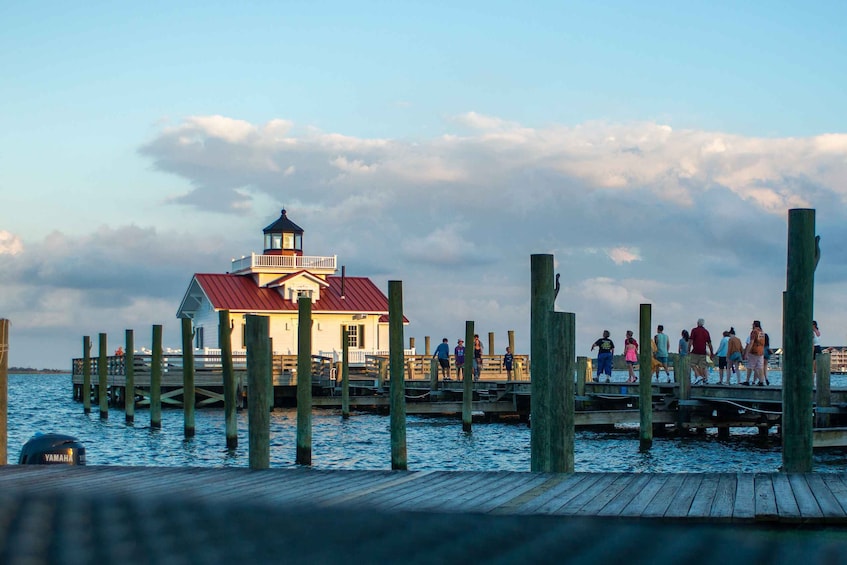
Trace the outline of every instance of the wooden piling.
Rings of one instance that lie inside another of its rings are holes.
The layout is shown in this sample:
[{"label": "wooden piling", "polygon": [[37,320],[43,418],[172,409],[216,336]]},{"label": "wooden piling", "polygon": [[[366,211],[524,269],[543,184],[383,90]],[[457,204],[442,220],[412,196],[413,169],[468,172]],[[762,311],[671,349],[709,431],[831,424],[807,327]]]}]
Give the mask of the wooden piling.
[{"label": "wooden piling", "polygon": [[390,425],[391,447],[391,470],[407,470],[406,422],[403,337],[403,306],[402,281],[393,280],[388,282],[389,298],[389,352],[390,374]]},{"label": "wooden piling", "polygon": [[791,473],[812,472],[812,426],[813,422],[812,405],[812,375],[811,366],[813,346],[811,326],[814,302],[815,236],[815,209],[791,209],[788,213],[787,274],[785,301],[785,334],[783,340],[784,359],[782,388],[783,392],[782,442],[783,450],[783,471]]},{"label": "wooden piling", "polygon": [[8,319],[2,318],[0,321],[0,465],[7,465],[8,438],[8,369],[9,347],[9,332],[10,324]]},{"label": "wooden piling", "polygon": [[[270,414],[268,408],[268,359],[270,355],[269,346],[269,317],[250,314],[246,316],[246,333],[248,392],[248,452],[249,468],[253,470],[268,469],[270,460]],[[298,365],[298,385],[303,375],[299,373],[299,362]],[[298,447],[300,429],[298,417]],[[305,300],[301,297],[300,304]]]},{"label": "wooden piling", "polygon": [[194,335],[191,318],[182,318],[181,323],[182,346],[183,352],[183,396],[184,418],[184,438],[190,438],[195,436],[195,367],[193,349],[193,339]]},{"label": "wooden piling", "polygon": [[576,391],[577,396],[585,396],[585,384],[587,379],[588,365],[588,358],[584,356],[579,356],[577,359]]},{"label": "wooden piling", "polygon": [[652,321],[651,317],[652,309],[651,304],[641,304],[639,316],[639,401],[640,423],[640,450],[645,451],[651,449],[653,437],[652,390],[652,347],[650,346]]},{"label": "wooden piling", "polygon": [[438,390],[438,382],[439,372],[440,368],[439,363],[435,358],[429,357],[430,367],[429,373],[430,379],[430,390],[434,391]]},{"label": "wooden piling", "polygon": [[135,402],[134,349],[134,330],[130,329],[125,329],[125,351],[124,355],[125,365],[125,422],[130,425],[134,424],[135,406]]},{"label": "wooden piling", "polygon": [[311,366],[312,342],[312,302],[309,296],[301,296],[298,300],[298,342],[297,375],[297,416],[296,457],[295,462],[302,465],[311,465],[312,435],[312,422],[311,418],[312,402],[312,370]]},{"label": "wooden piling", "polygon": [[237,429],[237,406],[238,400],[236,379],[233,365],[231,336],[232,328],[229,310],[220,310],[219,314],[218,339],[221,352],[221,363],[224,391],[225,435],[227,449],[236,449],[238,444]]},{"label": "wooden piling", "polygon": [[415,342],[415,337],[409,337],[409,348],[412,350],[414,350],[416,341]]},{"label": "wooden piling", "polygon": [[531,472],[548,472],[552,471],[550,457],[550,399],[549,348],[548,339],[550,314],[554,308],[554,291],[553,254],[532,254],[531,259],[531,285],[530,324],[531,336],[530,357],[532,365],[531,376]]},{"label": "wooden piling", "polygon": [[679,404],[677,412],[677,426],[679,431],[687,431],[687,424],[690,420],[691,407],[683,403],[690,400],[690,364],[688,355],[677,355],[674,365],[674,378],[679,387],[678,392],[678,396]]},{"label": "wooden piling", "polygon": [[100,419],[108,419],[109,414],[108,409],[108,403],[107,390],[108,386],[107,337],[107,333],[99,333],[99,340],[98,365],[98,398]]},{"label": "wooden piling", "polygon": [[88,415],[91,411],[91,341],[90,336],[83,336],[83,386],[82,397],[84,413]]},{"label": "wooden piling", "polygon": [[560,473],[572,473],[574,469],[574,400],[575,354],[575,313],[551,312],[549,337],[551,355],[549,361],[550,377],[550,471]]},{"label": "wooden piling", "polygon": [[268,344],[268,349],[269,353],[268,358],[268,374],[267,372],[269,389],[268,400],[268,409],[271,413],[274,408],[275,395],[273,374],[274,372],[274,359],[273,338],[269,337]]},{"label": "wooden piling", "polygon": [[463,431],[468,432],[472,432],[472,417],[473,381],[473,365],[474,321],[465,321],[465,341],[466,345],[463,375],[463,380],[462,423]]},{"label": "wooden piling", "polygon": [[424,354],[427,356],[431,355],[431,341],[430,336],[425,336],[425,350]]},{"label": "wooden piling", "polygon": [[151,380],[150,399],[150,424],[152,429],[160,429],[162,419],[161,388],[163,365],[162,325],[152,325],[152,332]]},{"label": "wooden piling", "polygon": [[496,353],[495,335],[494,332],[488,332],[488,355],[495,355]]},{"label": "wooden piling", "polygon": [[830,414],[825,410],[831,407],[831,390],[830,386],[831,376],[831,353],[819,353],[816,358],[816,384],[815,388],[816,406],[824,409],[816,412],[815,419],[815,423],[816,427],[829,427],[830,423]]},{"label": "wooden piling", "polygon": [[348,419],[350,415],[349,373],[349,339],[348,335],[349,329],[345,329],[344,333],[344,337],[342,345],[342,358],[341,381],[342,419]]}]

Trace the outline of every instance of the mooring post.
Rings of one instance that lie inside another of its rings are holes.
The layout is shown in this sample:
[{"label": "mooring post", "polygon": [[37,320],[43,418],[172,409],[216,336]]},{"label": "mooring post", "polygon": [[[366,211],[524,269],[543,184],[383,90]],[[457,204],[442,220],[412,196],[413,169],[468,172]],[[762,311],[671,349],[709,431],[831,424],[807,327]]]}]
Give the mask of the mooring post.
[{"label": "mooring post", "polygon": [[472,432],[472,416],[473,384],[473,366],[474,360],[473,355],[474,333],[474,321],[465,321],[465,343],[468,344],[465,351],[465,357],[463,375],[462,417],[462,423],[463,431],[468,432]]},{"label": "mooring post", "polygon": [[389,299],[389,351],[390,373],[390,425],[391,447],[391,470],[407,470],[406,419],[405,396],[403,336],[403,306],[402,281],[394,280],[388,281]]},{"label": "mooring post", "polygon": [[236,449],[238,444],[237,429],[237,385],[234,370],[232,354],[232,344],[231,340],[232,328],[229,310],[219,310],[218,340],[221,353],[221,364],[224,388],[225,434],[226,445],[228,449]]},{"label": "mooring post", "polygon": [[83,390],[82,397],[84,413],[88,415],[91,411],[91,341],[90,336],[83,336]]},{"label": "mooring post", "polygon": [[415,337],[409,337],[409,348],[412,350],[414,350],[416,341],[415,342]]},{"label": "mooring post", "polygon": [[496,351],[495,334],[494,332],[488,332],[488,355],[492,356],[496,355]]},{"label": "mooring post", "polygon": [[551,472],[550,447],[550,376],[549,368],[550,350],[548,342],[548,335],[550,330],[549,317],[554,308],[554,291],[553,254],[532,254],[531,259],[531,272],[530,335],[531,389],[531,472]]},{"label": "mooring post", "polygon": [[640,432],[640,447],[642,451],[651,449],[653,436],[652,393],[652,349],[650,345],[651,339],[651,315],[652,309],[651,304],[641,304],[639,316],[639,392]]},{"label": "mooring post", "polygon": [[195,433],[195,367],[193,351],[193,326],[191,318],[182,318],[181,323],[181,328],[183,355],[182,354],[183,368],[183,396],[184,418],[184,437],[189,438],[194,437]]},{"label": "mooring post", "polygon": [[674,378],[678,385],[678,395],[677,426],[679,431],[686,431],[690,418],[691,407],[684,403],[690,399],[690,365],[688,355],[677,355],[674,365]]},{"label": "mooring post", "polygon": [[[269,337],[269,317],[250,314],[246,316],[246,333],[248,392],[248,452],[249,468],[253,470],[265,469],[269,468],[270,456],[270,416],[267,397],[269,381],[268,377]],[[298,386],[302,376],[299,372],[299,362],[298,361]],[[300,429],[298,417],[298,455]],[[300,305],[305,298],[300,297]]]},{"label": "mooring post", "polygon": [[588,367],[588,358],[585,356],[579,356],[577,359],[576,391],[577,396],[585,396],[585,385],[587,377]]},{"label": "mooring post", "polygon": [[160,429],[162,418],[161,393],[161,387],[163,368],[162,325],[152,325],[152,346],[151,371],[150,396],[150,424],[152,429]]},{"label": "mooring post", "polygon": [[812,444],[813,434],[811,353],[813,349],[812,333],[814,276],[816,262],[815,225],[815,209],[791,209],[788,213],[787,274],[785,301],[785,335],[783,339],[784,361],[782,388],[783,392],[782,440],[783,452],[783,471],[791,473],[812,472]]},{"label": "mooring post", "polygon": [[575,313],[550,312],[550,358],[549,362],[551,399],[550,404],[550,450],[551,472],[574,472],[574,397],[575,357]]},{"label": "mooring post", "polygon": [[377,377],[377,385],[380,390],[384,389],[387,376],[388,368],[388,362],[383,356],[377,359],[378,368]]},{"label": "mooring post", "polygon": [[108,419],[108,403],[107,390],[108,386],[107,337],[107,333],[99,333],[99,340],[98,365],[98,398],[100,419]]},{"label": "mooring post", "polygon": [[135,407],[135,382],[134,371],[135,367],[134,354],[134,330],[126,328],[125,333],[125,414],[125,422],[131,425],[134,423]]},{"label": "mooring post", "polygon": [[8,438],[8,369],[9,347],[9,332],[10,324],[8,319],[2,318],[0,321],[0,465],[7,465]]},{"label": "mooring post", "polygon": [[349,330],[346,326],[343,334],[342,353],[341,388],[342,414],[342,419],[348,419],[350,415],[349,373]]},{"label": "mooring post", "polygon": [[439,362],[435,359],[431,357],[425,357],[425,359],[428,358],[430,367],[429,369],[430,383],[430,390],[434,391],[438,390],[438,380],[440,367],[439,366]]},{"label": "mooring post", "polygon": [[[298,347],[297,370],[297,410],[296,463],[304,465],[311,465],[312,437],[312,422],[311,418],[312,402],[312,365],[311,361],[312,347],[312,302],[309,296],[300,296],[298,300]],[[263,406],[267,406],[266,402]]]},{"label": "mooring post", "polygon": [[423,353],[427,356],[431,356],[431,341],[430,336],[425,336],[424,341],[425,339],[425,353]]},{"label": "mooring post", "polygon": [[[816,359],[816,384],[815,388],[816,400],[816,407],[828,409],[831,405],[831,390],[830,386],[831,376],[831,353],[819,353]],[[830,414],[825,411],[817,411],[815,421],[817,427],[829,427],[830,423]]]}]

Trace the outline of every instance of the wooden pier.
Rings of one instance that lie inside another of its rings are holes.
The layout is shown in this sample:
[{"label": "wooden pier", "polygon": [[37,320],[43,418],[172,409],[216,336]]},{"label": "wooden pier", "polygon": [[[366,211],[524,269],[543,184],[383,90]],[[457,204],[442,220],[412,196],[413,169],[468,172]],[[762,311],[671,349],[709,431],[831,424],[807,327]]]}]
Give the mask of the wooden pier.
[{"label": "wooden pier", "polygon": [[337,562],[373,563],[462,562],[558,562],[569,559],[605,563],[617,558],[639,563],[688,562],[695,563],[836,563],[843,557],[847,543],[847,474],[696,474],[460,472],[436,471],[331,471],[306,468],[253,471],[241,469],[32,466],[0,466],[0,561],[5,563],[182,562],[214,563]]}]

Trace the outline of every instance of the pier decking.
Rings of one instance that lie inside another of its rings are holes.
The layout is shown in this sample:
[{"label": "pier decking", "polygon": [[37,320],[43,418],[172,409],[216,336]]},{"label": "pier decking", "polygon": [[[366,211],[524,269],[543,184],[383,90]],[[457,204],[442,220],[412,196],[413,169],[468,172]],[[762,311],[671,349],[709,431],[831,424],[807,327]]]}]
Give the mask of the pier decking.
[{"label": "pier decking", "polygon": [[[609,473],[537,474],[513,472],[385,471],[333,471],[302,468],[252,471],[246,469],[10,466],[0,467],[0,562],[312,562],[485,562],[562,561],[569,558],[610,560],[624,558],[633,563],[679,562],[684,553],[686,563],[791,563],[838,562],[847,546],[847,482],[846,474],[663,474]],[[778,536],[770,528],[783,528]]]}]

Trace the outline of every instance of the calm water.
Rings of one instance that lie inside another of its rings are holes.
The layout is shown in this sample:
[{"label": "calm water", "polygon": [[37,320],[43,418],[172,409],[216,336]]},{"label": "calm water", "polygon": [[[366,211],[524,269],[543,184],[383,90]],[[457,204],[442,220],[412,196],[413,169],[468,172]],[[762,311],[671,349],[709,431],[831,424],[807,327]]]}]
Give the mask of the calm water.
[{"label": "calm water", "polygon": [[[137,410],[135,426],[126,426],[123,412],[112,407],[108,421],[101,421],[96,403],[88,416],[83,413],[82,404],[71,400],[70,375],[9,375],[8,462],[16,464],[21,446],[38,431],[72,434],[84,443],[89,465],[248,467],[247,412],[239,412],[239,447],[232,452],[225,448],[223,408],[205,408],[196,410],[196,438],[184,440],[182,409],[163,409],[162,430],[149,429],[149,410]],[[702,438],[656,439],[650,452],[640,454],[637,429],[633,427],[612,433],[578,431],[575,446],[576,471],[689,472],[767,472],[779,469],[782,455],[775,440],[763,445],[752,435],[734,429],[730,441],[718,441],[715,429]],[[530,463],[530,429],[523,423],[475,424],[472,433],[462,433],[460,419],[411,416],[407,418],[408,467],[412,470],[492,470],[529,471]],[[338,411],[313,412],[313,467],[328,469],[390,469],[389,417],[364,413],[354,414],[347,421],[342,420]],[[278,409],[271,414],[271,467],[294,467],[297,412]],[[843,471],[847,466],[847,451],[835,450],[815,454],[815,466],[818,471]]]}]

